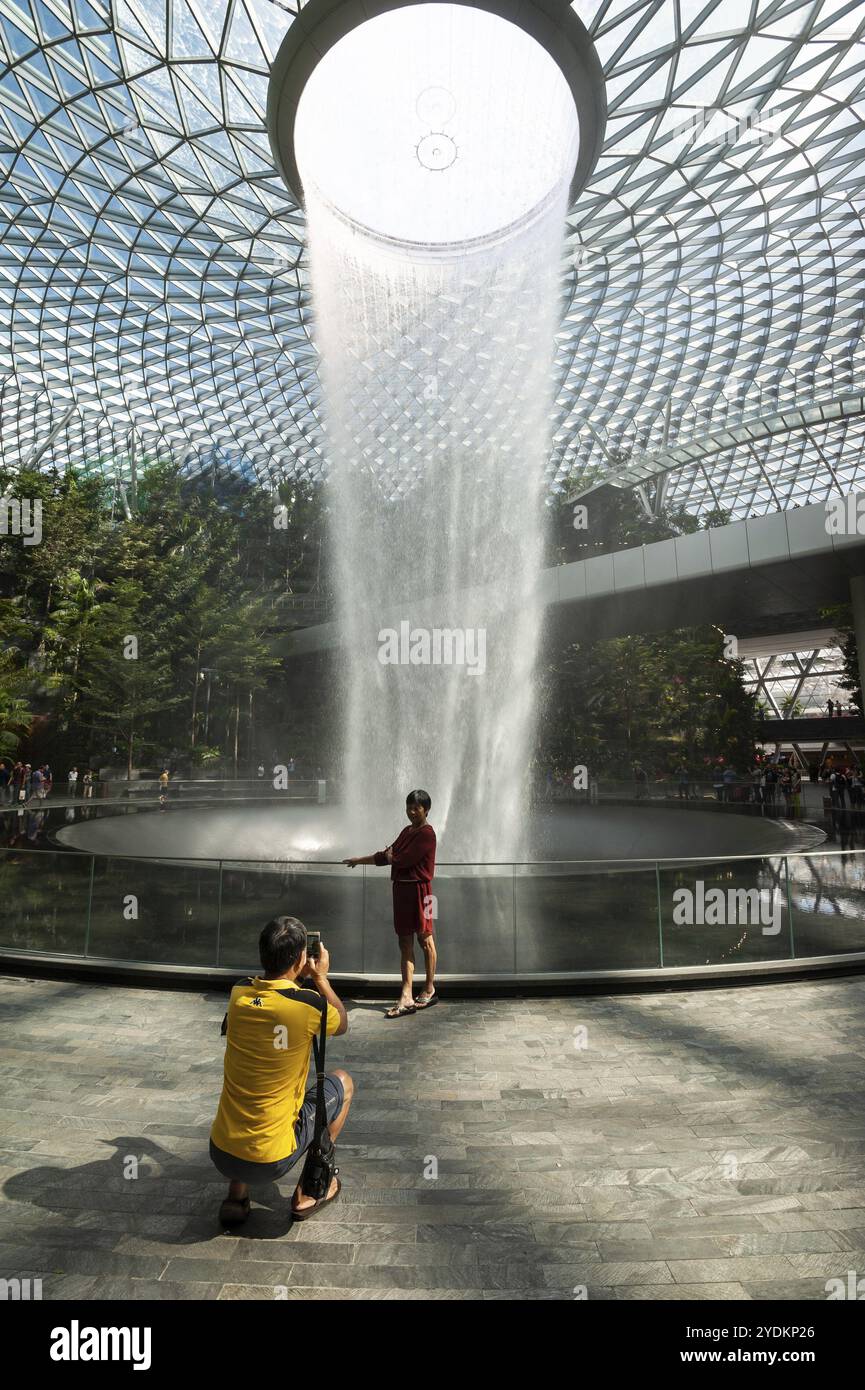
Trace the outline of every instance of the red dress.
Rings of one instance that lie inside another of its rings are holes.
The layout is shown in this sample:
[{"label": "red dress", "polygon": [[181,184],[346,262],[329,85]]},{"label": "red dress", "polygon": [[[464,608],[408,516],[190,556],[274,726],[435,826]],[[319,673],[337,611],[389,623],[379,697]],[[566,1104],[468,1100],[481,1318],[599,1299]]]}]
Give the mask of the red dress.
[{"label": "red dress", "polygon": [[[420,827],[406,826],[391,847],[393,855],[391,874],[393,901],[394,927],[397,935],[432,934],[433,920],[431,893],[435,867],[436,835],[432,826],[426,823]],[[375,853],[374,863],[382,867],[388,863],[385,851]]]}]

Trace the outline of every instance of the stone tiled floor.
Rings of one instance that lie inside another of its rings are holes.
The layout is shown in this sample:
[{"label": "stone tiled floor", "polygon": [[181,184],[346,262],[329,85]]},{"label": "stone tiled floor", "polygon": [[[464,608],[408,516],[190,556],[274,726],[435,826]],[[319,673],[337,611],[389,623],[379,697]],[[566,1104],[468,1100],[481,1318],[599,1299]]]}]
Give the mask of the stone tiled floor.
[{"label": "stone tiled floor", "polygon": [[427,1013],[389,1023],[369,1000],[351,1004],[351,1033],[329,1046],[329,1062],[352,1071],[358,1092],[339,1152],[345,1189],[340,1200],[310,1223],[291,1228],[287,1204],[292,1184],[262,1189],[242,1235],[222,1234],[215,1217],[225,1186],[208,1162],[206,1141],[221,1082],[223,997],[0,978],[0,1276],[42,1277],[44,1298],[296,1298],[573,1299],[584,1286],[589,1299],[825,1299],[827,1279],[865,1276],[865,979],[587,999],[444,1002]]}]

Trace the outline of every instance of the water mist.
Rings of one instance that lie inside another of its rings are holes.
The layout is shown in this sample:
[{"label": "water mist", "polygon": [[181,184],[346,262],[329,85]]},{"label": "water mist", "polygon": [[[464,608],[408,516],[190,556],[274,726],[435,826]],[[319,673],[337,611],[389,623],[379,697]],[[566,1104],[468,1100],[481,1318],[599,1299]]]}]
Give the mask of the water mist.
[{"label": "water mist", "polygon": [[534,672],[542,611],[536,585],[541,565],[544,467],[549,449],[553,354],[564,221],[579,129],[570,91],[555,63],[526,33],[500,18],[468,7],[432,4],[389,12],[353,30],[324,57],[304,90],[297,116],[297,149],[306,202],[316,342],[321,355],[332,543],[342,636],[344,801],[370,842],[391,840],[401,820],[401,799],[414,786],[429,790],[444,857],[468,862],[516,860],[522,852],[536,703]]}]

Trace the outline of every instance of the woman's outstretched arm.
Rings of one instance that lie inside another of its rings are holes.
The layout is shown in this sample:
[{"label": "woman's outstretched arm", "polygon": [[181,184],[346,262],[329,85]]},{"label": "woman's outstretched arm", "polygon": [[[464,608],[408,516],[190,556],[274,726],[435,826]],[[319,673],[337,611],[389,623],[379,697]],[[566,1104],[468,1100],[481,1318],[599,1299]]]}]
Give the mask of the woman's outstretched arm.
[{"label": "woman's outstretched arm", "polygon": [[379,865],[386,862],[386,851],[362,857],[357,857],[347,858],[342,861],[343,864],[351,868],[360,865]]}]

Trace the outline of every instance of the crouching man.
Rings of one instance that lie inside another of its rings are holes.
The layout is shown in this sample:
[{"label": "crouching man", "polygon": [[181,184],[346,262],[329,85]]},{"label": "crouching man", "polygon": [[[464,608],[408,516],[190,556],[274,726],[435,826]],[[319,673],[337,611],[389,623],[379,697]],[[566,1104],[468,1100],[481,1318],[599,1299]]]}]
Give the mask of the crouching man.
[{"label": "crouching man", "polygon": [[[315,1078],[306,1089],[313,1041],[320,1031],[323,1010],[327,1010],[327,1035],[336,1037],[348,1031],[347,1010],[328,983],[329,956],[322,943],[318,959],[308,961],[306,930],[298,920],[284,915],[266,924],[258,943],[263,975],[233,987],[228,1009],[223,1091],[211,1133],[210,1156],[219,1172],[230,1181],[229,1192],[219,1211],[223,1226],[245,1222],[250,1210],[248,1186],[280,1180],[301,1160],[313,1137],[316,1103]],[[343,1128],[353,1096],[353,1082],[344,1070],[328,1072],[324,1083],[328,1127],[334,1141]],[[327,1195],[318,1202],[304,1194],[298,1185],[291,1200],[294,1220],[304,1220],[339,1195],[340,1183],[335,1176]]]}]

